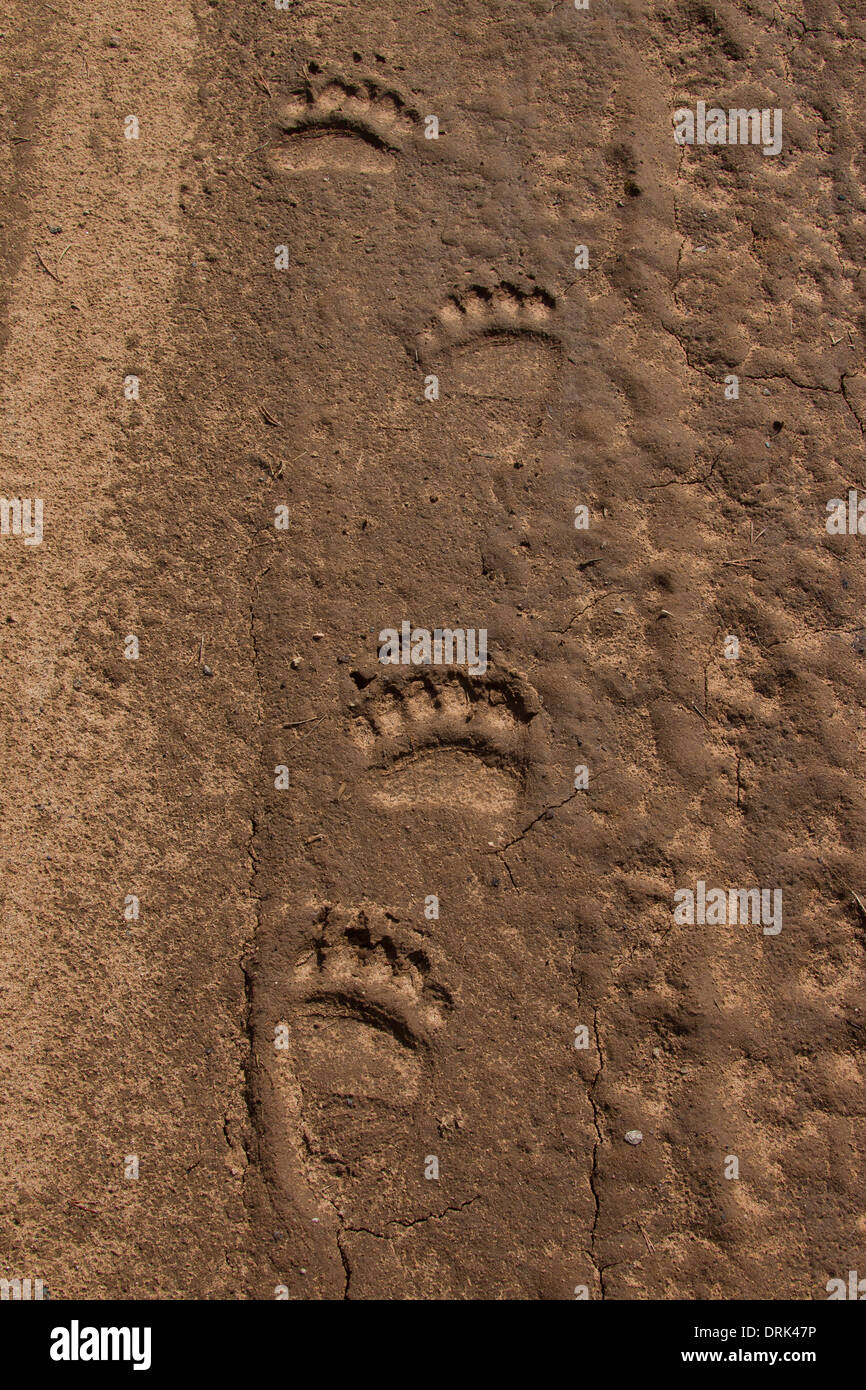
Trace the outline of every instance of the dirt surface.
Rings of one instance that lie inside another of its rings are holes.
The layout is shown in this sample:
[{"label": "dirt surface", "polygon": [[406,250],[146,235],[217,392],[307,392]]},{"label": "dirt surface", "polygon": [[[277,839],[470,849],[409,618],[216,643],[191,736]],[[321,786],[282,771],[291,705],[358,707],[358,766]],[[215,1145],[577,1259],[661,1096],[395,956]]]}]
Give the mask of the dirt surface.
[{"label": "dirt surface", "polygon": [[[828,1279],[866,1270],[864,730],[864,535],[827,531],[827,501],[866,492],[863,280],[866,14],[852,1],[558,3],[289,0],[101,0],[67,8],[9,0],[0,23],[0,317],[3,498],[44,500],[44,538],[0,534],[3,863],[0,955],[0,1276],[44,1278],[54,1298],[824,1299]],[[676,144],[673,112],[699,103],[783,111],[783,149]],[[379,633],[402,625],[486,631],[488,666],[381,663]],[[783,924],[677,921],[675,895],[700,884],[783,893]]]}]

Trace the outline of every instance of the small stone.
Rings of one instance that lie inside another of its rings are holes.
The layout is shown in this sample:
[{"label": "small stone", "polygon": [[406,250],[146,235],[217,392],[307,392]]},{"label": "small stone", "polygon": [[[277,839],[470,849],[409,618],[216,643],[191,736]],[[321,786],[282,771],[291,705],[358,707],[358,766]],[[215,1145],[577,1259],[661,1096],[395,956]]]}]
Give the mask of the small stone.
[{"label": "small stone", "polygon": [[302,662],[302,658],[299,656],[294,656],[291,660],[290,664],[293,669],[297,669],[301,666]]},{"label": "small stone", "polygon": [[662,1049],[659,1047],[654,1047],[652,1050],[653,1057],[658,1058],[662,1056]]},{"label": "small stone", "polygon": [[213,671],[208,665],[204,665],[203,670],[204,674],[209,677],[213,675]]},{"label": "small stone", "polygon": [[56,235],[62,233],[63,229],[61,225],[57,224],[48,224],[48,229],[50,233]]},{"label": "small stone", "polygon": [[316,632],[312,634],[314,641],[319,641],[324,639],[325,635],[323,632]]},{"label": "small stone", "polygon": [[641,1131],[637,1130],[630,1130],[625,1133],[624,1137],[626,1142],[634,1146],[638,1145],[642,1142],[643,1136]]}]

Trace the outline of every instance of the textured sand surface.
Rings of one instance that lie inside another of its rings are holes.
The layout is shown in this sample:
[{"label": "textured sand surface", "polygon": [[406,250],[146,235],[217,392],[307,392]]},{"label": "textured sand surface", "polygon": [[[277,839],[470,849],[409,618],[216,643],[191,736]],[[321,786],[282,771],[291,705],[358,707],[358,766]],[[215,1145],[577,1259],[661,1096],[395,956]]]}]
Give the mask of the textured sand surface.
[{"label": "textured sand surface", "polygon": [[[510,1299],[821,1299],[829,1278],[866,1268],[864,725],[866,535],[828,533],[827,501],[865,490],[866,13],[852,1],[530,3],[267,0],[88,0],[72,14],[11,0],[0,22],[1,495],[45,499],[43,543],[0,535],[3,863],[0,944],[0,1275],[44,1277],[54,1297]],[[783,111],[783,149],[676,144],[674,111],[697,103]],[[377,661],[380,631],[402,625],[487,631],[487,670]],[[783,892],[783,928],[676,921],[675,892],[698,885]]]}]

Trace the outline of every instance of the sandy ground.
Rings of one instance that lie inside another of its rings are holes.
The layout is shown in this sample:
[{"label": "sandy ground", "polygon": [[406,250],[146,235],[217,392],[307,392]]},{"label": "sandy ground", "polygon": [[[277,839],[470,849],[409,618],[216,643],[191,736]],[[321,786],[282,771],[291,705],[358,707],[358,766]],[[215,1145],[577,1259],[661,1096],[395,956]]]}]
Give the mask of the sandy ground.
[{"label": "sandy ground", "polygon": [[[54,1298],[821,1299],[829,1279],[864,1271],[864,929],[864,534],[828,532],[828,500],[866,493],[863,281],[866,17],[849,3],[558,3],[272,0],[97,0],[71,8],[10,0],[0,21],[1,495],[44,502],[44,537],[0,534],[3,863],[0,950],[0,1277],[43,1277]],[[698,104],[782,110],[782,150],[675,143],[674,111]],[[486,631],[487,669],[378,661],[379,633],[402,625]],[[782,923],[677,920],[675,896],[698,887],[782,892]]]}]

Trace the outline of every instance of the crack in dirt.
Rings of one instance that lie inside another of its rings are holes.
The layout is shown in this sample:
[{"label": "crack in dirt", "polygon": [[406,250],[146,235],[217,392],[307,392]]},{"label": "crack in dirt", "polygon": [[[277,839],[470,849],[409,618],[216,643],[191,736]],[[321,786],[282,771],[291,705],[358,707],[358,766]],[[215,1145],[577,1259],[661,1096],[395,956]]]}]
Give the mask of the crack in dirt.
[{"label": "crack in dirt", "polygon": [[352,1272],[351,1263],[348,1252],[344,1249],[342,1238],[342,1228],[336,1232],[335,1238],[345,1275],[345,1282],[343,1294],[343,1301],[349,1300],[350,1295],[350,1288],[352,1276]]},{"label": "crack in dirt", "polygon": [[593,1112],[593,1119],[596,1132],[596,1139],[593,1146],[592,1165],[589,1181],[595,1204],[593,1221],[590,1231],[590,1257],[597,1274],[603,1300],[606,1293],[604,1279],[605,1267],[600,1265],[596,1257],[596,1246],[601,1207],[598,1185],[598,1156],[603,1137],[599,1119],[600,1112],[595,1096],[595,1090],[604,1067],[604,1058],[598,1025],[598,1008],[593,1010],[593,1026],[599,1062],[595,1076],[588,1092],[588,1096]]},{"label": "crack in dirt", "polygon": [[565,628],[561,629],[552,629],[554,634],[560,636],[566,635],[577,621],[586,613],[605,599],[610,597],[619,598],[627,598],[628,594],[624,592],[607,591],[593,599],[571,619]]},{"label": "crack in dirt", "polygon": [[380,1240],[389,1240],[387,1226],[397,1226],[407,1229],[433,1221],[441,1221],[450,1214],[465,1210],[480,1199],[481,1194],[477,1193],[461,1203],[449,1206],[440,1212],[435,1212],[409,1219],[393,1218],[384,1223],[384,1229],[379,1231],[363,1226],[347,1225],[339,1208],[329,1195],[326,1199],[333,1208],[338,1225],[335,1238],[345,1276],[343,1301],[350,1299],[350,1290],[353,1271],[349,1252],[344,1243],[344,1237],[351,1234],[365,1234]]},{"label": "crack in dirt", "polygon": [[[343,1300],[349,1299],[351,1282],[353,1274],[350,1253],[343,1238],[352,1234],[366,1234],[376,1239],[389,1240],[388,1227],[395,1226],[407,1229],[432,1221],[442,1220],[450,1214],[464,1210],[480,1199],[481,1194],[477,1193],[459,1204],[450,1205],[441,1211],[410,1218],[392,1218],[384,1222],[383,1229],[378,1231],[367,1227],[347,1224],[345,1216],[337,1200],[312,1179],[309,1163],[313,1153],[310,1137],[306,1129],[302,1124],[301,1135],[303,1150],[300,1154],[308,1187],[319,1200],[327,1203],[333,1211],[336,1227],[333,1235],[345,1276]],[[305,1099],[304,1083],[297,1075],[296,1079],[302,1098],[302,1109]]]},{"label": "crack in dirt", "polygon": [[508,874],[513,887],[518,891],[520,890],[505,856],[506,852],[515,845],[521,843],[526,836],[540,821],[553,819],[554,812],[566,805],[582,793],[580,789],[576,789],[562,801],[544,808],[524,829],[517,837],[495,851],[496,856],[500,859]]},{"label": "crack in dirt", "polygon": [[[433,1221],[443,1220],[447,1215],[464,1210],[480,1199],[481,1194],[477,1193],[461,1203],[446,1207],[443,1211],[430,1213],[407,1220],[399,1218],[392,1218],[385,1222],[385,1228],[394,1225],[407,1229]],[[341,1228],[343,1233],[363,1233],[378,1239],[388,1240],[387,1230],[377,1231],[361,1226],[345,1226]]]},{"label": "crack in dirt", "polygon": [[[246,846],[248,866],[248,892],[253,916],[252,931],[243,946],[239,963],[243,980],[244,999],[240,1027],[244,1038],[245,1056],[242,1063],[244,1082],[242,1091],[246,1117],[246,1133],[244,1140],[247,1162],[242,1181],[243,1202],[248,1206],[247,1175],[252,1165],[258,1173],[262,1171],[261,1136],[256,1117],[255,1070],[255,1042],[253,1022],[253,981],[251,964],[257,950],[262,928],[262,901],[258,886],[260,867],[256,848],[261,822],[257,807],[259,794],[253,791],[253,802],[249,815],[249,833]],[[250,587],[249,608],[249,635],[254,676],[259,691],[258,730],[264,729],[265,686],[261,674],[261,662],[256,633],[256,608],[260,584],[270,568],[269,564],[254,577]],[[256,765],[262,765],[262,745],[256,751]],[[257,543],[253,540],[247,558],[248,562]],[[229,1139],[226,1117],[223,1128],[228,1143]]]},{"label": "crack in dirt", "polygon": [[[251,934],[244,942],[239,963],[243,981],[243,1006],[240,1025],[244,1039],[245,1055],[242,1064],[244,1077],[243,1100],[246,1112],[247,1133],[244,1139],[247,1162],[242,1181],[243,1201],[247,1204],[247,1173],[251,1163],[261,1168],[260,1138],[255,1116],[254,1074],[253,985],[250,962],[255,953],[261,930],[261,900],[258,890],[259,865],[256,850],[260,822],[254,805],[249,814],[249,833],[246,846],[248,866],[248,891],[253,917]],[[263,707],[265,693],[260,671],[260,660],[255,631],[255,606],[260,582],[267,570],[266,568],[256,579],[251,587],[249,606],[249,629],[255,679],[259,689],[260,701]],[[232,1149],[228,1131],[228,1116],[226,1115],[223,1126],[226,1141]],[[259,729],[263,728],[262,712],[260,707],[258,725]]]},{"label": "crack in dirt", "polygon": [[[588,1180],[594,1203],[593,1221],[590,1230],[590,1246],[587,1252],[595,1270],[603,1299],[605,1295],[604,1274],[609,1266],[601,1266],[596,1259],[596,1244],[601,1208],[600,1194],[598,1188],[598,1152],[603,1140],[599,1118],[599,1108],[594,1096],[594,1091],[604,1066],[604,1060],[598,1025],[598,1008],[593,1009],[593,1029],[598,1057],[598,1066],[587,1093],[587,1098],[592,1109],[596,1137],[593,1145],[592,1162]],[[569,968],[574,978],[574,959],[577,949],[576,942],[570,951]],[[579,988],[575,987],[576,1003],[580,1011],[582,1002]]]},{"label": "crack in dirt", "polygon": [[798,389],[834,395],[844,395],[842,387],[835,388],[809,383],[797,382],[788,372],[779,372],[760,374],[740,373],[744,380],[760,381],[785,380]]},{"label": "crack in dirt", "polygon": [[675,485],[688,486],[696,484],[706,484],[712,476],[717,465],[720,461],[727,447],[727,442],[712,461],[708,470],[705,474],[698,474],[688,478],[675,478],[659,483],[648,485],[648,490],[656,490]]},{"label": "crack in dirt", "polygon": [[795,24],[800,26],[800,39],[805,35],[821,34],[826,35],[841,43],[856,42],[865,42],[860,36],[843,34],[836,30],[821,26],[808,25],[803,19],[787,10],[777,3],[776,7],[784,18],[789,24]]},{"label": "crack in dirt", "polygon": [[866,434],[866,428],[857,411],[853,403],[848,396],[845,385],[846,377],[852,374],[843,372],[840,378],[840,387],[842,396],[849,410],[853,415],[860,431],[862,435]]},{"label": "crack in dirt", "polygon": [[518,836],[500,849],[502,853],[522,841],[531,829],[543,819],[552,819],[552,813],[573,800],[580,794],[580,789],[575,789],[568,797],[543,809],[525,828]]}]

